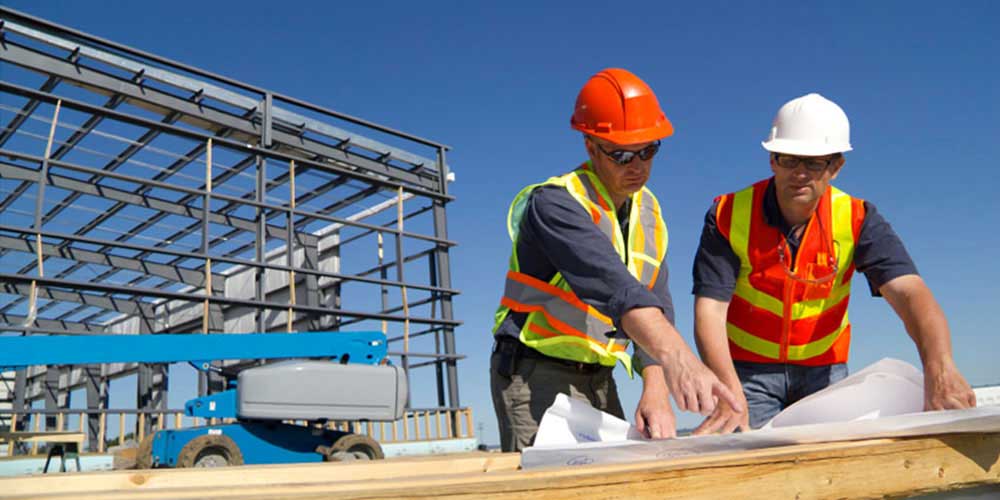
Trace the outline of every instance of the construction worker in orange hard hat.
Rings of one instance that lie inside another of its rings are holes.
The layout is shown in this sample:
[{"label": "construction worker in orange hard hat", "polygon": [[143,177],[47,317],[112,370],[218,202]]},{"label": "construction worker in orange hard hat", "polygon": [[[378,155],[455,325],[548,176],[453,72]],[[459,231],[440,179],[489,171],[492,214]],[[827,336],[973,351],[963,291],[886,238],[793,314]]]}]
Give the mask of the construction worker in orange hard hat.
[{"label": "construction worker in orange hard hat", "polygon": [[[650,86],[625,69],[606,69],[592,76],[578,95],[570,127],[583,133],[588,160],[568,173],[523,188],[510,205],[507,227],[514,247],[493,332],[495,341],[491,361],[491,389],[504,451],[518,451],[532,444],[542,416],[560,392],[589,402],[594,408],[625,418],[611,370],[620,362],[631,377],[637,371],[643,379],[643,391],[634,415],[638,430],[651,438],[675,437],[675,419],[668,398],[672,393],[679,408],[707,415],[713,411],[717,401],[726,401],[727,407],[740,408],[735,395],[696,357],[673,326],[674,309],[668,287],[666,258],[668,237],[657,199],[645,185],[662,140],[674,132]],[[630,341],[635,342],[634,355],[626,352]]]},{"label": "construction worker in orange hard hat", "polygon": [[693,433],[729,432],[762,427],[783,409],[847,376],[847,363],[852,332],[847,313],[855,271],[865,274],[872,296],[884,296],[916,344],[924,369],[924,405],[927,410],[967,408],[977,404],[974,392],[956,367],[951,351],[950,332],[943,312],[896,234],[870,201],[853,197],[831,185],[845,167],[845,153],[852,150],[848,117],[838,104],[812,92],[784,103],[774,118],[763,147],[768,153],[772,176],[740,190],[717,197],[707,213],[693,269],[695,302],[695,336],[702,358],[735,393],[748,411],[732,412],[723,402]]}]

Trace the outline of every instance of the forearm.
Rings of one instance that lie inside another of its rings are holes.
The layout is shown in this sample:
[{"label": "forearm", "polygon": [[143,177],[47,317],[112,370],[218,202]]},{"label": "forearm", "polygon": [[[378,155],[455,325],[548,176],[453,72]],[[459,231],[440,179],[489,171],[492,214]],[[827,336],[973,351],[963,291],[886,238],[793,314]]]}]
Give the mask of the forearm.
[{"label": "forearm", "polygon": [[882,287],[882,293],[890,303],[903,323],[907,332],[916,345],[922,362],[926,368],[952,362],[950,331],[943,311],[930,290],[919,276],[907,275],[894,279]]},{"label": "forearm", "polygon": [[719,378],[723,383],[732,388],[739,388],[740,382],[730,354],[725,324],[728,307],[728,303],[706,297],[697,297],[695,303],[695,339],[697,347],[703,361]]},{"label": "forearm", "polygon": [[680,352],[690,350],[676,329],[663,315],[659,308],[651,307],[640,307],[629,310],[623,315],[621,321],[622,326],[631,340],[635,342],[647,353],[661,363]]},{"label": "forearm", "polygon": [[967,408],[976,406],[976,398],[974,392],[959,371],[953,359],[951,350],[950,333],[943,312],[930,291],[918,275],[906,275],[894,279],[882,286],[880,290],[900,317],[918,349],[924,369],[925,410],[931,410]]},{"label": "forearm", "polygon": [[663,368],[658,365],[650,365],[643,368],[641,375],[643,382],[643,396],[658,396],[669,397],[669,389],[666,384]]}]

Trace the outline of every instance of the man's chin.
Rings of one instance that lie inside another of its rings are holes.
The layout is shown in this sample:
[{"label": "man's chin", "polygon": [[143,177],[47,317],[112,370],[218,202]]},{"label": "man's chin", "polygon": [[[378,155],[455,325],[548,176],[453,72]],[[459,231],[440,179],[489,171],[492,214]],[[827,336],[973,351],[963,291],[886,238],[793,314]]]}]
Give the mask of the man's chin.
[{"label": "man's chin", "polygon": [[641,190],[645,184],[645,180],[642,181],[628,182],[623,185],[623,191],[631,195]]}]

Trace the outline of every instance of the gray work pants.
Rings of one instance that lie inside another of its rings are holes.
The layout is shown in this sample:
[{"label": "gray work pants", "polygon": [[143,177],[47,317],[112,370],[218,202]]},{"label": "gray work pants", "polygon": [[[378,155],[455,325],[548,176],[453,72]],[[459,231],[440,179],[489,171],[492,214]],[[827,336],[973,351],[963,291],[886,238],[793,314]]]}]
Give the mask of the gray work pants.
[{"label": "gray work pants", "polygon": [[581,371],[555,360],[538,357],[522,357],[517,360],[513,373],[509,377],[500,374],[497,369],[501,353],[494,352],[491,357],[490,375],[492,396],[500,433],[500,442],[503,452],[520,451],[532,444],[544,412],[554,401],[557,394],[564,393],[571,397],[587,401],[595,408],[624,419],[624,414],[612,374],[612,367],[603,367],[591,373]]}]

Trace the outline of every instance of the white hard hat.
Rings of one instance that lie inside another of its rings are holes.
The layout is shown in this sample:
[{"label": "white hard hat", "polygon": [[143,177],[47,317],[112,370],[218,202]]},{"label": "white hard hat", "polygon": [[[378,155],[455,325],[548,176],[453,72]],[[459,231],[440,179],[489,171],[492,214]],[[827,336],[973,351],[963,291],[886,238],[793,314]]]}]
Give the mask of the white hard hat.
[{"label": "white hard hat", "polygon": [[844,111],[835,103],[816,93],[811,93],[787,102],[780,108],[773,121],[769,137],[761,145],[770,152],[806,156],[820,156],[851,151],[849,121]]}]

